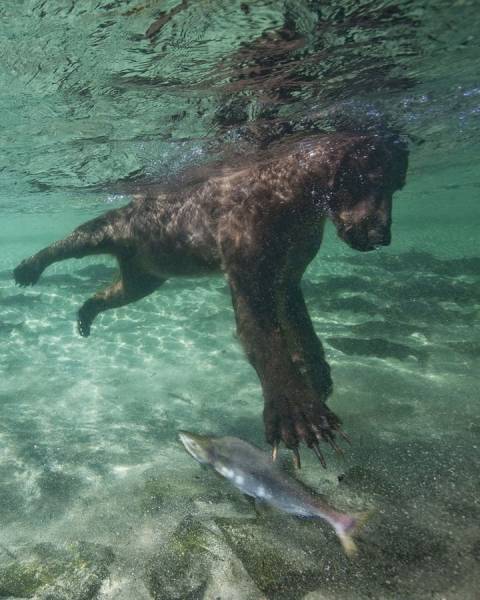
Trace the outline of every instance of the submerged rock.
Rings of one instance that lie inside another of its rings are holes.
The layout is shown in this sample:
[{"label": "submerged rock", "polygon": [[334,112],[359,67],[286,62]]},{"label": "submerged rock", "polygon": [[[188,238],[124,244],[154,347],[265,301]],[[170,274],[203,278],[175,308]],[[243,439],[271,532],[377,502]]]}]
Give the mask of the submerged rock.
[{"label": "submerged rock", "polygon": [[321,524],[281,518],[272,518],[216,518],[204,521],[188,517],[179,526],[164,546],[149,563],[146,570],[146,585],[155,600],[231,600],[300,599],[308,592],[319,588],[341,572],[348,560],[343,554],[333,532],[329,533]]},{"label": "submerged rock", "polygon": [[[267,513],[263,518],[241,518],[217,517],[204,521],[190,517],[184,520],[147,567],[147,587],[154,600],[302,600],[306,597],[328,599],[368,597],[374,598],[397,597],[422,598],[445,587],[442,564],[449,555],[446,540],[416,523],[405,523],[396,529],[387,514],[373,517],[373,526],[368,527],[358,541],[360,553],[353,561],[344,555],[334,533],[324,523],[290,518],[276,513]],[[351,590],[355,581],[355,592]]]},{"label": "submerged rock", "polygon": [[186,518],[180,525],[171,537],[165,549],[161,550],[152,560],[147,569],[147,577],[148,589],[155,599],[176,599],[180,600],[199,597],[206,586],[210,571],[211,555],[209,548],[213,541],[207,529],[197,522]]},{"label": "submerged rock", "polygon": [[114,555],[110,548],[96,544],[85,542],[76,542],[69,544],[57,545],[49,543],[37,544],[31,548],[9,553],[10,560],[5,564],[0,565],[0,597],[27,598],[33,598],[37,600],[89,600],[95,597],[103,581],[108,576],[110,563],[114,560]]},{"label": "submerged rock", "polygon": [[216,522],[236,555],[240,558],[247,572],[266,598],[278,600],[288,599],[299,600],[307,593],[325,586],[341,572],[348,560],[343,554],[333,534],[329,535],[325,527],[320,523],[287,518],[273,518],[269,515],[268,519],[245,520],[217,519]]},{"label": "submerged rock", "polygon": [[230,549],[221,531],[213,521],[202,521],[189,517],[182,521],[165,545],[149,562],[146,568],[146,585],[155,600],[191,600],[217,598],[232,600],[260,600],[264,597],[254,584],[241,562]]}]

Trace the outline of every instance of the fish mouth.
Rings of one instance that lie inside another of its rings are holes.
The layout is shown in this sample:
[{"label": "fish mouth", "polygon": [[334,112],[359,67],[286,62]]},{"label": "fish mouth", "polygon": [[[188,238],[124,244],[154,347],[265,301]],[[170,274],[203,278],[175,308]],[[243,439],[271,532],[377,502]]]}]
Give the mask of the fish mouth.
[{"label": "fish mouth", "polygon": [[189,454],[196,460],[201,463],[210,463],[210,448],[211,444],[208,437],[200,435],[182,430],[179,430],[178,435],[180,440]]}]

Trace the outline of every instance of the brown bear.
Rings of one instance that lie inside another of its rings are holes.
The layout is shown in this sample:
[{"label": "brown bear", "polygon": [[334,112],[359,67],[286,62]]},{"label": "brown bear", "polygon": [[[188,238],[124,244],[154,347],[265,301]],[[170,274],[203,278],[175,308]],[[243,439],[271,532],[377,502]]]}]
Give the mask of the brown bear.
[{"label": "brown bear", "polygon": [[93,320],[100,312],[125,305],[144,297],[159,288],[168,278],[223,272],[230,286],[238,335],[262,385],[266,436],[275,457],[280,440],[294,452],[295,461],[299,463],[298,444],[304,441],[325,464],[317,442],[326,441],[336,448],[335,433],[341,433],[340,421],[325,403],[333,387],[329,367],[309,316],[300,285],[303,273],[320,248],[326,218],[333,222],[341,239],[354,249],[368,251],[390,243],[392,194],[404,185],[408,153],[405,144],[395,136],[331,133],[286,140],[249,160],[239,161],[234,167],[225,165],[204,178],[176,188],[147,187],[127,205],[111,211],[80,226],[64,239],[56,242],[21,263],[14,271],[15,282],[23,286],[35,284],[45,268],[57,261],[97,254],[111,254],[118,260],[120,275],[118,281],[88,299],[78,312],[78,328],[81,336],[89,336]]}]

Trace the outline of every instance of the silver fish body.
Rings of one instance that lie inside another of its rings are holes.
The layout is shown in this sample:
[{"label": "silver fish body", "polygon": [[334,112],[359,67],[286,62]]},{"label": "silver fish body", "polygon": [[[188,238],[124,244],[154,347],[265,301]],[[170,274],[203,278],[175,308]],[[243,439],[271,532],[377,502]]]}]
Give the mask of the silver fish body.
[{"label": "silver fish body", "polygon": [[328,504],[295,479],[282,471],[274,464],[268,455],[259,449],[236,437],[212,437],[181,431],[179,437],[188,452],[199,462],[210,466],[245,494],[270,505],[281,511],[304,518],[319,518],[328,522],[335,530],[346,553],[350,555],[355,553],[356,547],[352,537],[365,519],[365,515],[353,515],[341,512]]}]

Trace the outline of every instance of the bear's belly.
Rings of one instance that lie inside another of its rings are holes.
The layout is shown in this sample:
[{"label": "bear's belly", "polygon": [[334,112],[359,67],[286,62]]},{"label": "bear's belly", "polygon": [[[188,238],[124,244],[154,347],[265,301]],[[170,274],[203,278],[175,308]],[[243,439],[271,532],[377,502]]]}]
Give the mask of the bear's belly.
[{"label": "bear's belly", "polygon": [[196,277],[209,275],[221,272],[221,263],[220,258],[211,252],[202,252],[196,248],[194,252],[187,248],[170,248],[160,244],[155,244],[144,252],[137,253],[136,259],[141,269],[163,279],[167,279],[173,277]]}]

